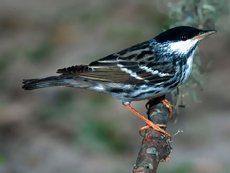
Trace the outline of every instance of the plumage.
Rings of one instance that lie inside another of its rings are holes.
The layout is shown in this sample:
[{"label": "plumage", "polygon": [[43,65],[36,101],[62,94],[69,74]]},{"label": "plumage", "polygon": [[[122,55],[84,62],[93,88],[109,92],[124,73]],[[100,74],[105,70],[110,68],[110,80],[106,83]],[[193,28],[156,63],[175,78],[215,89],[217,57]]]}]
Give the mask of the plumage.
[{"label": "plumage", "polygon": [[[181,26],[170,29],[149,40],[105,57],[96,61],[92,62],[88,65],[78,65],[56,70],[61,75],[38,79],[29,79],[23,81],[23,88],[26,90],[30,90],[48,87],[61,86],[88,89],[109,94],[119,100],[121,100],[124,106],[138,116],[147,123],[148,127],[151,127],[156,130],[170,136],[167,132],[160,128],[160,126],[150,121],[131,107],[129,102],[136,100],[140,100],[154,98],[161,96],[174,89],[186,81],[192,71],[193,56],[199,42],[205,37],[216,32],[213,30],[206,31],[186,26]],[[161,100],[162,103],[168,108],[170,113],[172,113],[172,105],[166,100]]]},{"label": "plumage", "polygon": [[[51,86],[62,86],[84,88],[107,93],[124,102],[130,102],[134,100],[147,99],[151,97],[156,97],[172,90],[184,82],[188,77],[192,68],[193,55],[199,42],[204,37],[197,37],[204,33],[213,32],[196,29],[191,27],[183,26],[179,27],[173,28],[162,33],[152,39],[115,53],[93,62],[88,65],[78,65],[60,69],[56,72],[62,75],[55,77],[51,77],[43,79],[34,80],[25,80],[24,82],[23,88],[27,90]],[[83,81],[85,85],[80,86]]]},{"label": "plumage", "polygon": [[[170,62],[166,60],[162,61],[157,55],[154,51],[154,47],[150,45],[151,41],[148,41],[143,43],[139,44],[142,49],[141,49],[136,45],[124,50],[93,62],[88,65],[88,70],[83,72],[79,72],[80,66],[75,66],[70,68],[66,68],[58,70],[57,73],[68,74],[74,74],[81,77],[93,80],[108,82],[124,83],[129,84],[156,84],[160,82],[164,81],[170,78],[175,74],[176,70],[176,66]],[[162,68],[162,63],[164,64],[165,68]],[[149,58],[151,60],[149,63]]]}]

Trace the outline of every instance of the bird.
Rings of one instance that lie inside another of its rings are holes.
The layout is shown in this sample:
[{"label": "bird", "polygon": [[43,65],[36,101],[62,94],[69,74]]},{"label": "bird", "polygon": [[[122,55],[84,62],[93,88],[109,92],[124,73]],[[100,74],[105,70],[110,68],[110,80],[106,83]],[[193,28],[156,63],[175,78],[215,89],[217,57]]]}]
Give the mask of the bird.
[{"label": "bird", "polygon": [[[125,108],[126,108],[143,120],[147,125],[141,128],[140,127],[140,132],[146,129],[151,128],[169,137],[171,135],[164,130],[166,126],[161,124],[157,124],[151,121],[137,111],[130,105],[132,101],[145,100],[161,97],[175,89],[186,81],[191,73],[193,62],[195,52],[200,41],[207,36],[208,36],[217,32],[216,30],[207,30],[199,29],[189,26],[179,26],[167,30],[163,32],[151,39],[135,45],[121,51],[109,55],[105,57],[92,62],[87,65],[76,65],[56,70],[59,75],[35,79],[24,79],[22,88],[26,90],[30,90],[49,87],[71,87],[91,90],[108,94],[121,101]],[[159,100],[162,104],[166,106],[169,111],[170,115],[172,115],[172,104],[164,98]]]}]

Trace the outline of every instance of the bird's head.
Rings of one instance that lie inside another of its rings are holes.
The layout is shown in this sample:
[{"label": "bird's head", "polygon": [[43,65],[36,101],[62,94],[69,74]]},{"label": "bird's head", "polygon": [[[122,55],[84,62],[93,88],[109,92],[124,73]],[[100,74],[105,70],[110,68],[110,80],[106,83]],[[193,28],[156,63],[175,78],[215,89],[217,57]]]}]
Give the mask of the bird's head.
[{"label": "bird's head", "polygon": [[187,26],[179,26],[181,27],[176,27],[165,31],[154,38],[160,45],[164,45],[164,47],[165,51],[169,51],[179,55],[186,55],[193,52],[196,49],[197,45],[199,42],[200,41],[207,36],[212,34],[216,32],[215,30],[202,30]]}]

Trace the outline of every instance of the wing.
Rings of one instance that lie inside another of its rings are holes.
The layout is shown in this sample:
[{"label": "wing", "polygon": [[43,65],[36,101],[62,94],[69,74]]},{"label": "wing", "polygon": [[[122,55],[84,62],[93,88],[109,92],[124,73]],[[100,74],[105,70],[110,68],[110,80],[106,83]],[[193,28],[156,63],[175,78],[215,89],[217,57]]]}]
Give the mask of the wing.
[{"label": "wing", "polygon": [[174,76],[176,71],[176,68],[171,62],[164,59],[163,60],[156,56],[149,45],[150,45],[149,41],[142,43],[136,45],[117,53],[108,56],[98,60],[91,63],[87,66],[87,65],[74,66],[58,70],[57,73],[67,74],[71,74],[79,76],[83,78],[100,81],[120,83],[135,84],[156,84],[161,83],[168,80]]}]

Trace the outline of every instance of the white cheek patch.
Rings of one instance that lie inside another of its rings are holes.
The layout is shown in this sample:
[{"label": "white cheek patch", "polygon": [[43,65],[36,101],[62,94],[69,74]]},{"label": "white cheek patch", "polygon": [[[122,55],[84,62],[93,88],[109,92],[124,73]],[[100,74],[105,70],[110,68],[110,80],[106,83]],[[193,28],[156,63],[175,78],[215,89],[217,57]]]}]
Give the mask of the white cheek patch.
[{"label": "white cheek patch", "polygon": [[168,48],[172,51],[178,54],[185,54],[189,52],[191,48],[191,47],[195,46],[198,41],[199,40],[192,39],[188,39],[190,40],[182,41],[175,42],[173,43],[169,43],[169,44]]}]

